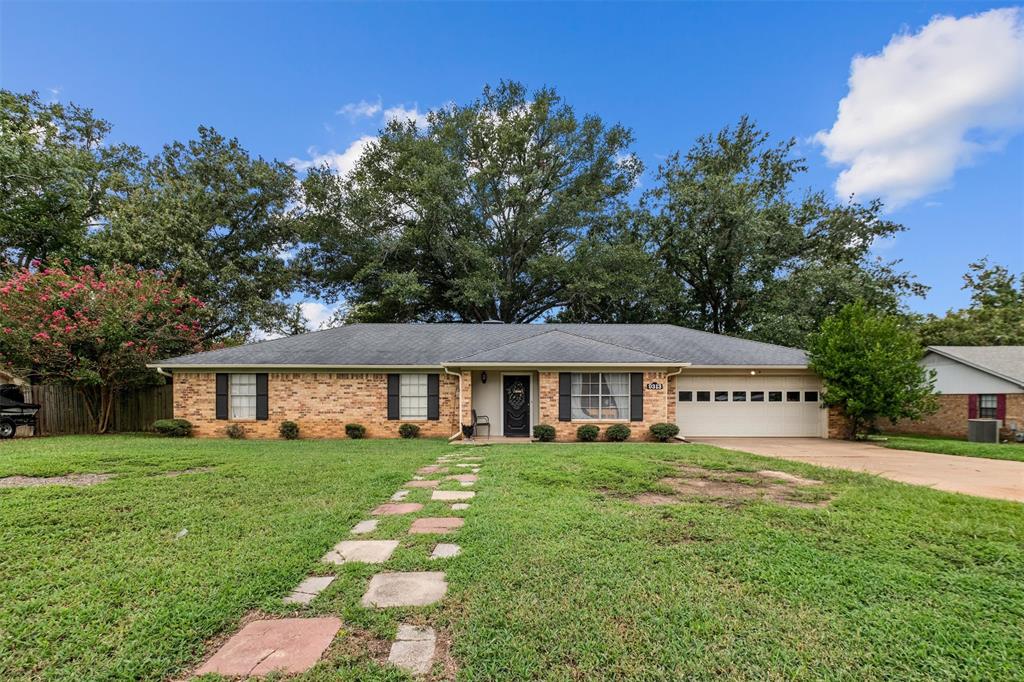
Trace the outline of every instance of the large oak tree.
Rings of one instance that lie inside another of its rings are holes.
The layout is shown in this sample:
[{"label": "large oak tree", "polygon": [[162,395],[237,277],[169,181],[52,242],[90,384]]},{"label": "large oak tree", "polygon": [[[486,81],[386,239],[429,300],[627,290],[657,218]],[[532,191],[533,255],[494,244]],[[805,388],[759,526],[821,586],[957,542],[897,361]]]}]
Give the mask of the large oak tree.
[{"label": "large oak tree", "polygon": [[530,93],[519,83],[503,82],[466,106],[451,105],[431,113],[425,128],[409,122],[392,122],[366,150],[350,175],[340,177],[326,168],[312,170],[304,182],[306,243],[299,256],[309,289],[322,296],[345,295],[352,309],[349,319],[393,321],[499,320],[531,323],[586,293],[573,284],[585,278],[601,278],[600,268],[615,267],[614,259],[590,257],[604,245],[588,236],[601,232],[623,207],[639,173],[641,164],[628,151],[633,136],[620,125],[606,126],[597,116],[580,116],[551,88]]}]

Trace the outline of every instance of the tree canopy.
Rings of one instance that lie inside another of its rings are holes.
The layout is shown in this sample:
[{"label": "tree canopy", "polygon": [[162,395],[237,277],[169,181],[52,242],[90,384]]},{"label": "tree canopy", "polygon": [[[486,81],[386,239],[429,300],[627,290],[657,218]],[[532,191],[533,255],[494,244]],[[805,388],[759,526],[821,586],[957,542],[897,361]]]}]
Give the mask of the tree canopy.
[{"label": "tree canopy", "polygon": [[971,291],[971,303],[969,307],[959,310],[951,310],[942,317],[928,315],[921,320],[919,331],[923,342],[927,345],[1024,345],[1024,275],[1019,276],[1012,275],[1005,267],[992,264],[985,258],[970,264],[968,272],[963,276],[965,290]]},{"label": "tree canopy", "polygon": [[628,152],[633,136],[620,125],[606,126],[597,116],[580,116],[551,88],[528,93],[522,84],[503,82],[466,106],[452,105],[431,113],[424,129],[411,122],[392,122],[365,151],[351,174],[342,178],[323,168],[312,171],[305,181],[305,242],[299,258],[309,289],[323,296],[345,295],[353,309],[350,319],[392,321],[501,320],[507,322],[532,322],[567,304],[574,282],[595,275],[599,263],[578,257],[590,233],[611,220],[624,205],[640,171],[640,162]]}]

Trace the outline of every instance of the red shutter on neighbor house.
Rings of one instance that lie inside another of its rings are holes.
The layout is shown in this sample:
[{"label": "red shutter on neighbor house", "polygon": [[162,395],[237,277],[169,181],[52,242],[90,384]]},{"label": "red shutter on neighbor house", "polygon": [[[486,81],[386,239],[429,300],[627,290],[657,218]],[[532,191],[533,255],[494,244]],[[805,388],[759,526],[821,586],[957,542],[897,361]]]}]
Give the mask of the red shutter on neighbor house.
[{"label": "red shutter on neighbor house", "polygon": [[976,394],[972,394],[968,396],[968,419],[974,419],[978,417],[979,400],[979,396]]},{"label": "red shutter on neighbor house", "polygon": [[998,394],[997,398],[996,419],[1005,420],[1006,410],[1006,394]]}]

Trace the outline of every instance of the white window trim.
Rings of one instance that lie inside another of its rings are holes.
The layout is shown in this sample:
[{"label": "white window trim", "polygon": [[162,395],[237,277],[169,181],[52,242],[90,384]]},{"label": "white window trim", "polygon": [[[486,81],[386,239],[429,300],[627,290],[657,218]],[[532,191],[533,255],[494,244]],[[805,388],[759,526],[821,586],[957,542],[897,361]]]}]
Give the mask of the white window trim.
[{"label": "white window trim", "polygon": [[[257,396],[258,392],[256,374],[254,373],[233,373],[229,375],[228,388],[228,413],[229,421],[234,421],[245,422],[256,421],[257,407]],[[252,416],[238,416],[235,411],[235,405],[234,397],[252,397]],[[251,377],[251,383],[246,381],[246,387],[251,385],[252,389],[252,393],[236,393],[236,379],[242,377]]]},{"label": "white window trim", "polygon": [[[606,418],[576,417],[572,416],[572,405],[573,395],[572,390],[573,380],[570,376],[570,422],[605,423],[629,423],[631,420],[631,400],[632,398],[631,389],[625,394],[626,400],[626,417],[622,418]],[[606,372],[599,371],[595,372],[572,372],[571,375],[593,374],[597,374],[601,377],[607,374],[624,374],[627,378],[627,386],[630,386],[630,373],[626,372]],[[598,383],[599,387],[604,385],[603,378],[599,378]],[[599,389],[598,395],[599,399],[604,396]],[[592,397],[594,394],[584,394]]]}]

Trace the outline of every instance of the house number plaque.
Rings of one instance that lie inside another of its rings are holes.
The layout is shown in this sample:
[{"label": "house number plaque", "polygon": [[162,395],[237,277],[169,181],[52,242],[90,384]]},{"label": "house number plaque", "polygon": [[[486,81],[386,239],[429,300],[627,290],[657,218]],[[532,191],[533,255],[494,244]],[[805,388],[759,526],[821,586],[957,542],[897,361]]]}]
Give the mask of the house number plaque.
[{"label": "house number plaque", "polygon": [[651,382],[646,385],[647,390],[662,390],[664,387],[662,383],[656,382]]}]

